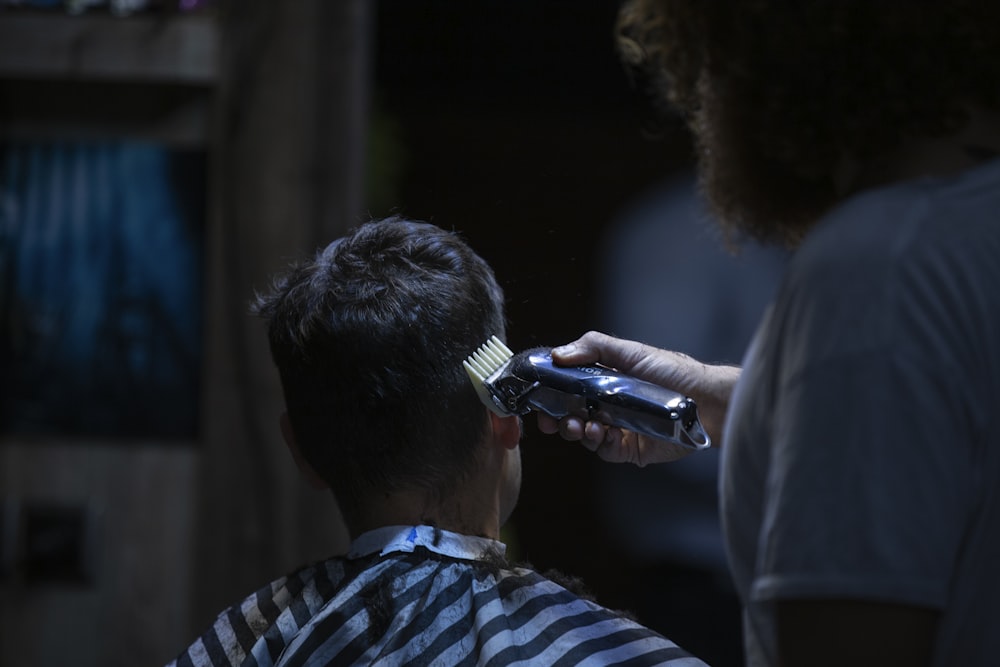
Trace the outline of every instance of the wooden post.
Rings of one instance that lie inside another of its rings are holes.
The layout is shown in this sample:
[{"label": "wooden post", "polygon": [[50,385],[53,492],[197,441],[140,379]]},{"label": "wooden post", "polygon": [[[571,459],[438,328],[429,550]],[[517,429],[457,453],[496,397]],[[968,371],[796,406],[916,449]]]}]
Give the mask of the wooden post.
[{"label": "wooden post", "polygon": [[245,0],[228,4],[223,12],[223,60],[213,146],[206,330],[207,341],[203,433],[204,449],[193,624],[200,631],[222,607],[296,566],[346,547],[347,537],[331,496],[305,488],[281,439],[277,418],[283,407],[277,375],[269,357],[263,325],[247,312],[255,290],[266,288],[272,274],[292,260],[311,253],[360,221],[367,108],[370,3],[365,0],[297,0],[293,2]]}]

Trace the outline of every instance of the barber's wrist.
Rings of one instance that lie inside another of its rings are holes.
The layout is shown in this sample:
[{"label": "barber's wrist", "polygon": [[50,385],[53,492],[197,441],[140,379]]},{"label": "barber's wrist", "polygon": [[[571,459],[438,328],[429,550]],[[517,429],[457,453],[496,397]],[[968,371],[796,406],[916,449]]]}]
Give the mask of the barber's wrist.
[{"label": "barber's wrist", "polygon": [[723,430],[733,391],[741,373],[741,369],[735,366],[721,365],[704,365],[702,371],[704,380],[703,385],[696,395],[692,395],[698,407],[698,413],[704,427],[710,438],[714,447],[721,447]]}]

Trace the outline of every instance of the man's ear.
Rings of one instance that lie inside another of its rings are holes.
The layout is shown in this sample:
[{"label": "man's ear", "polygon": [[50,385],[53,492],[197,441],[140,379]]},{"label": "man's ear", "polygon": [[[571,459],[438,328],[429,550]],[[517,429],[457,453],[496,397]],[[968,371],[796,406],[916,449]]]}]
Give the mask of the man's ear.
[{"label": "man's ear", "polygon": [[507,416],[502,416],[498,415],[491,410],[488,410],[494,439],[506,449],[513,449],[518,446],[522,438],[522,428],[521,417],[517,415]]},{"label": "man's ear", "polygon": [[326,489],[330,487],[308,462],[303,455],[297,443],[291,423],[289,418],[287,412],[282,412],[279,420],[282,434],[294,460],[307,482],[313,487],[319,489]]}]

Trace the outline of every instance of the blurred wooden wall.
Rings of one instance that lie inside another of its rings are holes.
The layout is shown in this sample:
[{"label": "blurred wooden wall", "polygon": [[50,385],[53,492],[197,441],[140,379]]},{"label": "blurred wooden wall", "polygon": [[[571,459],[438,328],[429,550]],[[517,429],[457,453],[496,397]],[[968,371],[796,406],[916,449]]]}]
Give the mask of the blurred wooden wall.
[{"label": "blurred wooden wall", "polygon": [[[269,359],[263,326],[248,314],[249,299],[292,259],[309,253],[361,220],[372,3],[364,0],[239,1],[213,4],[210,16],[111,17],[0,13],[0,136],[25,138],[123,137],[203,147],[210,167],[205,258],[203,403],[201,433],[195,442],[99,441],[4,436],[0,449],[0,665],[25,667],[165,664],[210,623],[218,611],[273,578],[345,545],[347,537],[331,497],[303,484],[280,437],[278,418],[282,405],[277,375]],[[21,512],[26,505],[76,508],[86,515],[94,578],[82,585],[28,585],[21,575]],[[141,104],[165,90],[182,91],[176,106]],[[114,99],[114,117],[105,116],[109,97]]]},{"label": "blurred wooden wall", "polygon": [[196,567],[196,617],[208,622],[221,607],[265,582],[261,576],[277,577],[306,559],[320,558],[347,541],[330,496],[304,487],[280,436],[278,417],[282,404],[277,377],[268,353],[264,327],[246,312],[254,290],[266,288],[273,273],[286,267],[290,260],[309,254],[360,221],[366,123],[370,14],[366,0],[333,3],[322,0],[282,3],[258,0],[235,3],[225,19],[226,48],[215,123],[208,298],[205,436]]}]

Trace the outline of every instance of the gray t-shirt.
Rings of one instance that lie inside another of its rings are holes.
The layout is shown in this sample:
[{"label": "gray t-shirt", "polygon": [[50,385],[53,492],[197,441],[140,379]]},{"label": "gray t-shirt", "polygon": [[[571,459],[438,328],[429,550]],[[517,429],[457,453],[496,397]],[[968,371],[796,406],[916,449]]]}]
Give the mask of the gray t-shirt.
[{"label": "gray t-shirt", "polygon": [[776,665],[773,601],[797,597],[862,599],[930,607],[941,611],[933,665],[993,665],[1000,659],[1000,226],[1000,160],[955,177],[914,181],[861,194],[832,211],[797,252],[748,352],[727,422],[720,480],[723,526],[734,580],[746,606],[745,621],[748,658],[751,665]]}]

